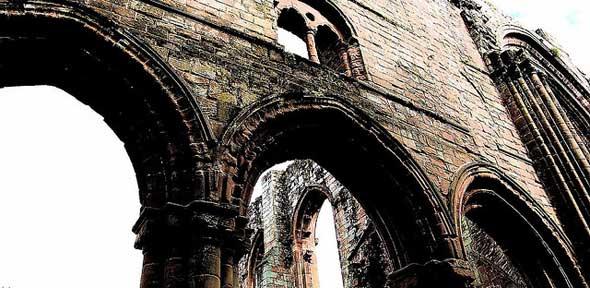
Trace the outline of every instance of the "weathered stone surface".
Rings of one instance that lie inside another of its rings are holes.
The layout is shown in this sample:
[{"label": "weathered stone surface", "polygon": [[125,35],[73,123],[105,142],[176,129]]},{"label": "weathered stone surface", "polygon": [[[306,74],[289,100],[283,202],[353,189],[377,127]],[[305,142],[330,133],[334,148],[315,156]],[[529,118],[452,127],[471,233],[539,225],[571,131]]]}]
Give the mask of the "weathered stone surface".
[{"label": "weathered stone surface", "polygon": [[240,272],[244,288],[251,282],[249,272],[253,269],[259,270],[262,277],[257,281],[263,281],[262,287],[291,287],[301,278],[306,283],[298,283],[299,287],[317,287],[318,275],[314,272],[317,264],[315,247],[319,241],[327,241],[331,239],[319,239],[315,234],[315,221],[321,207],[327,200],[332,207],[344,287],[383,287],[392,268],[380,239],[373,224],[363,209],[346,188],[324,169],[310,160],[297,160],[286,167],[284,171],[272,171],[261,179],[262,195],[254,201],[249,217],[249,227],[252,231],[252,242],[259,233],[264,237],[263,252],[259,261],[254,267],[250,267],[249,256],[245,256],[240,262]]},{"label": "weathered stone surface", "polygon": [[[238,279],[228,268],[249,251],[246,229],[249,198],[258,176],[268,167],[286,160],[312,159],[332,174],[364,208],[382,241],[394,270],[410,272],[423,278],[447,259],[466,259],[460,225],[463,216],[471,217],[501,245],[544,256],[542,263],[523,263],[537,287],[586,287],[590,270],[590,175],[588,138],[590,134],[590,83],[549,35],[525,30],[483,0],[333,0],[329,1],[193,0],[0,0],[0,86],[47,84],[61,87],[100,113],[125,144],[137,174],[143,212],[134,229],[145,257],[142,287],[238,287]],[[303,32],[315,27],[318,63],[284,52],[276,37],[283,6],[318,13],[332,31],[320,34],[320,26],[305,13]],[[466,270],[443,269],[439,274],[464,286],[471,280]],[[526,61],[500,61],[499,51],[521,50]],[[332,35],[338,51],[331,51],[320,35]],[[533,246],[509,242],[508,233],[519,239],[533,239]],[[433,280],[399,280],[418,287]],[[489,219],[503,219],[501,226],[491,226]],[[394,272],[390,279],[411,279]],[[520,71],[528,61],[536,69]],[[502,216],[487,212],[502,210]],[[523,255],[507,255],[517,260]],[[322,63],[330,55],[332,60]]]}]

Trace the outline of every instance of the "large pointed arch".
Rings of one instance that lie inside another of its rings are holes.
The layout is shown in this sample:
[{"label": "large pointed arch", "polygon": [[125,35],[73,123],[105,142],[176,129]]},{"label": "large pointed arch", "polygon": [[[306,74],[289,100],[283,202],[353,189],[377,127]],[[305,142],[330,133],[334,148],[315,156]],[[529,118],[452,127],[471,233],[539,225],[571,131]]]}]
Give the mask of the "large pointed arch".
[{"label": "large pointed arch", "polygon": [[[538,61],[538,64],[542,65],[547,69],[546,72],[552,73],[554,77],[559,78],[561,81],[566,82],[574,89],[580,90],[588,96],[590,91],[588,91],[589,85],[586,80],[581,76],[579,72],[559,56],[560,51],[549,47],[553,45],[541,36],[535,34],[528,30],[516,25],[505,25],[500,30],[501,50],[514,49],[521,49],[526,51]],[[543,33],[541,30],[537,33]]]},{"label": "large pointed arch", "polygon": [[[31,1],[13,1],[0,3],[0,86],[45,85],[55,86],[64,90],[99,113],[124,144],[136,174],[142,210],[139,219],[133,229],[137,236],[135,247],[143,250],[144,257],[141,283],[142,287],[164,284],[171,285],[182,280],[183,269],[178,268],[163,274],[164,263],[170,267],[181,267],[184,255],[178,255],[176,247],[186,244],[182,232],[177,231],[179,220],[171,224],[160,212],[162,207],[170,214],[193,200],[206,197],[209,192],[200,185],[210,176],[207,171],[209,148],[214,141],[208,122],[196,103],[191,91],[180,77],[148,46],[124,28],[99,15],[79,2]],[[172,233],[177,236],[168,238],[162,237]]]},{"label": "large pointed arch", "polygon": [[454,254],[446,238],[451,229],[447,211],[439,194],[409,153],[389,133],[352,105],[336,96],[313,96],[296,94],[267,98],[250,106],[232,122],[222,137],[222,155],[225,178],[222,185],[222,198],[240,205],[244,215],[254,184],[262,172],[276,163],[294,159],[312,159],[325,168],[350,190],[374,222],[388,249],[393,265],[399,268],[414,262],[422,263],[434,258],[453,258]]},{"label": "large pointed arch", "polygon": [[[519,50],[528,59],[530,59],[532,65],[542,73],[546,82],[552,89],[559,104],[571,118],[571,122],[575,122],[586,138],[590,136],[590,114],[588,110],[590,107],[590,84],[578,70],[560,56],[563,52],[557,47],[552,47],[553,44],[537,35],[521,27],[513,25],[505,25],[502,30],[502,45],[501,50]],[[540,31],[537,33],[544,33]]]},{"label": "large pointed arch", "polygon": [[502,31],[502,51],[492,51],[487,57],[492,76],[504,98],[504,102],[521,137],[538,175],[543,184],[556,211],[559,220],[570,237],[581,265],[587,274],[590,265],[587,261],[590,249],[590,197],[590,147],[589,143],[590,135],[590,86],[586,79],[568,63],[567,57],[562,57],[559,47],[554,45],[550,37],[537,30],[537,35],[517,26],[507,24]]},{"label": "large pointed arch", "polygon": [[[463,235],[461,223],[463,218],[469,210],[479,209],[488,210],[480,214],[480,220],[483,216],[488,223],[493,223],[493,235],[502,248],[511,251],[519,250],[518,254],[510,254],[509,257],[519,257],[523,255],[533,255],[546,261],[543,267],[549,270],[542,273],[535,271],[530,263],[519,264],[525,272],[530,274],[534,277],[540,277],[545,273],[560,287],[588,287],[577,263],[572,245],[562,230],[538,202],[523,188],[493,165],[481,162],[474,162],[464,166],[457,172],[449,189],[449,203],[455,225],[456,235]],[[545,283],[546,279],[535,279],[531,281],[539,287],[553,287]],[[463,238],[459,237],[460,247],[459,251],[463,258],[467,258]]]},{"label": "large pointed arch", "polygon": [[208,122],[195,101],[191,91],[180,77],[150,47],[118,25],[79,4],[38,1],[27,3],[17,1],[1,4],[0,13],[0,86],[49,85],[63,89],[99,113],[124,143],[136,171],[140,192],[140,200],[144,206],[160,206],[167,202],[186,202],[195,197],[195,163],[203,159],[213,138]]}]

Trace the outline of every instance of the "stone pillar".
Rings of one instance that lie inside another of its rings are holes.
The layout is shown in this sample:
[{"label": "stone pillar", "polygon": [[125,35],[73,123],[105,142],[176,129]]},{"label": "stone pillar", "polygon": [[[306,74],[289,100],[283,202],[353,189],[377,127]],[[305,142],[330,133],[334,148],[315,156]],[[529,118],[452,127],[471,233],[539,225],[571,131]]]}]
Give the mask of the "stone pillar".
[{"label": "stone pillar", "polygon": [[163,271],[165,255],[166,251],[164,243],[165,227],[164,222],[158,210],[154,210],[150,208],[142,208],[141,214],[133,228],[133,231],[136,235],[136,240],[134,245],[136,249],[142,249],[144,258],[143,260],[142,273],[140,283],[140,288],[159,288],[163,286]]},{"label": "stone pillar", "polygon": [[200,237],[195,241],[190,262],[191,269],[190,278],[190,288],[221,288],[221,255],[219,241],[213,237],[208,237]]},{"label": "stone pillar", "polygon": [[577,162],[583,169],[586,177],[590,177],[590,164],[579,144],[574,137],[576,132],[570,129],[566,122],[567,116],[563,117],[564,113],[558,106],[558,102],[553,99],[549,93],[551,86],[545,86],[541,79],[537,70],[533,68],[529,61],[528,65],[530,74],[530,78],[542,101],[544,101],[545,105],[549,110],[551,116],[557,125],[559,130],[563,135],[567,144],[571,149]]},{"label": "stone pillar", "polygon": [[455,259],[448,259],[441,261],[437,260],[433,260],[423,264],[411,264],[390,274],[388,278],[388,282],[387,287],[394,288],[430,288],[434,287],[457,288],[464,288],[469,287],[474,278],[474,274],[469,265],[465,260]]},{"label": "stone pillar", "polygon": [[238,216],[239,207],[228,203],[217,203],[206,201],[194,201],[186,207],[192,215],[190,231],[192,235],[189,266],[189,288],[233,288],[235,282],[234,277],[237,259],[245,249],[243,242],[245,221]]},{"label": "stone pillar", "polygon": [[315,63],[320,63],[316,45],[315,38],[316,31],[312,29],[311,29],[306,32],[306,36],[305,40],[307,47],[308,51],[309,59],[310,60]]},{"label": "stone pillar", "polygon": [[222,250],[221,265],[221,288],[233,288],[234,282],[235,270],[237,267],[236,262],[234,258],[234,253],[233,249],[226,248]]},{"label": "stone pillar", "polygon": [[352,77],[362,80],[368,80],[367,74],[362,57],[359,44],[356,39],[352,39],[350,45],[348,46],[347,53],[349,57],[350,64]]},{"label": "stone pillar", "polygon": [[584,142],[581,137],[578,133],[574,133],[576,130],[565,109],[560,103],[557,98],[553,90],[547,80],[547,75],[544,73],[538,73],[539,79],[544,86],[549,95],[551,102],[553,102],[561,114],[561,117],[565,120],[566,124],[572,132],[575,139],[577,143],[583,143],[580,146],[586,158],[590,160],[590,152],[586,146],[587,145],[583,145]]},{"label": "stone pillar", "polygon": [[346,76],[351,77],[352,75],[349,56],[348,54],[347,47],[344,43],[340,43],[338,46],[338,52],[343,72]]},{"label": "stone pillar", "polygon": [[144,258],[142,273],[140,284],[140,288],[183,287],[187,287],[186,254],[187,256],[188,241],[186,225],[186,212],[183,206],[171,204],[166,204],[163,208],[158,208],[144,207],[140,216],[133,229],[137,236],[135,248],[143,250]]},{"label": "stone pillar", "polygon": [[139,219],[132,230],[137,234],[135,247],[144,251],[144,261],[140,288],[235,288],[234,271],[236,267],[235,259],[240,255],[235,251],[243,251],[244,220],[237,216],[239,210],[238,206],[199,200],[196,200],[186,205],[168,203],[160,208],[144,208]]},{"label": "stone pillar", "polygon": [[189,239],[187,231],[187,212],[184,206],[167,204],[164,211],[165,222],[167,227],[165,236],[166,240],[167,255],[164,270],[164,286],[169,287],[182,288],[187,287],[187,277],[186,264]]}]

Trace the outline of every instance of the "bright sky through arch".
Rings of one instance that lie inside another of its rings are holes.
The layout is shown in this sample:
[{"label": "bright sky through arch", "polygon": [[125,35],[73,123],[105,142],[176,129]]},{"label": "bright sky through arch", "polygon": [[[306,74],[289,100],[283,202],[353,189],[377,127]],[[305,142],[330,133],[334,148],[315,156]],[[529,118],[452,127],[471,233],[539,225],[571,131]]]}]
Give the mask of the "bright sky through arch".
[{"label": "bright sky through arch", "polygon": [[83,287],[91,288],[108,287],[139,287],[142,258],[141,251],[133,249],[134,235],[130,230],[139,214],[139,196],[134,171],[122,143],[96,112],[63,91],[52,87],[39,87],[0,88],[0,230],[0,287],[28,288],[47,287],[62,287],[66,288]]},{"label": "bright sky through arch", "polygon": [[[59,89],[47,87],[0,88],[0,232],[0,285],[19,288],[56,287],[70,288],[79,287],[138,287],[141,264],[141,251],[133,249],[133,235],[130,230],[138,215],[139,203],[133,169],[120,141],[96,113]],[[590,0],[492,0],[498,7],[531,29],[542,28],[554,36],[583,71],[590,74],[590,54],[586,51],[590,45]],[[291,52],[307,58],[305,43],[295,36],[279,31],[280,42]]]},{"label": "bright sky through arch", "polygon": [[587,51],[590,46],[590,38],[587,36],[590,31],[590,1],[586,0],[562,0],[558,1],[544,0],[491,0],[492,3],[507,15],[509,15],[529,29],[534,30],[540,28],[552,35],[571,57],[574,64],[590,77],[590,55]]},{"label": "bright sky through arch", "polygon": [[318,215],[316,235],[319,241],[316,247],[316,251],[320,288],[342,288],[343,286],[342,272],[340,262],[335,228],[335,224],[332,207],[329,201],[325,200]]},{"label": "bright sky through arch", "polygon": [[309,59],[306,43],[300,38],[294,34],[282,28],[278,28],[278,43],[284,46],[285,51],[289,52],[307,59]]}]

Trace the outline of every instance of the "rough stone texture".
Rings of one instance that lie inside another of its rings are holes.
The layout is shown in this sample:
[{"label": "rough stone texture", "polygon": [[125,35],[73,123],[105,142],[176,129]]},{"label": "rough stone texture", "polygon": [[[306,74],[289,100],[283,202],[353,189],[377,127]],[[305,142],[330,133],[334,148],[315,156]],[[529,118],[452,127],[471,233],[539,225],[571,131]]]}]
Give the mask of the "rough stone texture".
[{"label": "rough stone texture", "polygon": [[[297,210],[305,206],[313,206],[320,207],[324,201],[329,201],[332,206],[342,273],[345,287],[384,287],[387,275],[391,272],[391,264],[385,256],[385,251],[372,223],[361,206],[352,196],[332,175],[311,160],[298,160],[288,165],[285,170],[272,170],[261,178],[262,195],[253,201],[249,216],[249,227],[252,231],[251,242],[260,232],[264,237],[264,253],[255,269],[262,269],[261,287],[294,287],[298,267],[294,253],[304,253],[304,251],[295,251],[293,235],[293,219],[296,218]],[[305,202],[304,198],[311,190],[321,190],[330,194],[328,199],[321,198],[321,203]],[[248,287],[249,259],[252,255],[247,255],[240,262],[240,273],[244,287]],[[313,279],[309,279],[305,287],[315,287]],[[322,239],[318,239],[313,232],[309,237],[317,241],[329,241]],[[316,261],[315,254],[310,252],[311,264]],[[310,278],[318,277],[312,274]]]},{"label": "rough stone texture", "polygon": [[[290,159],[313,159],[335,176],[365,208],[385,246],[395,271],[387,279],[393,287],[468,286],[473,278],[466,260],[460,225],[462,216],[472,217],[502,245],[545,256],[542,263],[524,263],[539,287],[586,287],[590,269],[590,218],[588,150],[590,87],[586,76],[572,66],[566,55],[546,34],[527,31],[485,2],[466,0],[361,0],[303,1],[338,22],[338,29],[351,31],[345,42],[352,70],[351,77],[331,68],[284,52],[277,40],[278,16],[274,0],[0,0],[0,86],[48,84],[61,87],[100,113],[126,145],[137,174],[143,210],[134,230],[138,235],[136,247],[145,251],[142,287],[238,287],[237,259],[249,249],[245,232],[250,194],[259,175],[271,165]],[[528,61],[493,61],[496,50],[524,50]],[[542,95],[545,107],[558,107],[546,114],[531,106]],[[521,75],[519,65],[532,62],[536,68]],[[509,242],[512,237],[531,239],[534,245]],[[537,69],[549,75],[547,84],[535,78]],[[525,106],[516,105],[523,94]],[[557,280],[540,279],[540,274]],[[507,255],[518,260],[522,255]],[[507,211],[499,215],[489,211]]]},{"label": "rough stone texture", "polygon": [[[481,158],[497,164],[537,194],[540,201],[546,204],[546,199],[529,164],[503,150],[524,154],[524,150],[490,78],[480,71],[486,69],[467,33],[458,11],[451,4],[441,1],[436,4],[426,1],[340,1],[341,8],[359,32],[359,41],[364,52],[371,83],[379,88],[356,87],[300,59],[281,53],[276,43],[276,32],[271,29],[277,16],[272,7],[272,1],[252,1],[250,5],[225,1],[183,2],[168,1],[171,6],[213,24],[246,33],[239,37],[193,19],[160,9],[140,1],[88,1],[88,5],[125,26],[148,43],[181,74],[194,89],[197,100],[210,122],[215,135],[220,136],[227,124],[241,108],[265,96],[283,94],[294,84],[311,92],[337,94],[360,107],[400,140],[415,156],[432,180],[445,194],[453,173],[463,164]],[[250,37],[269,40],[269,42],[251,41]],[[494,127],[490,129],[480,129],[482,125]],[[479,86],[474,88],[470,80]]]}]

